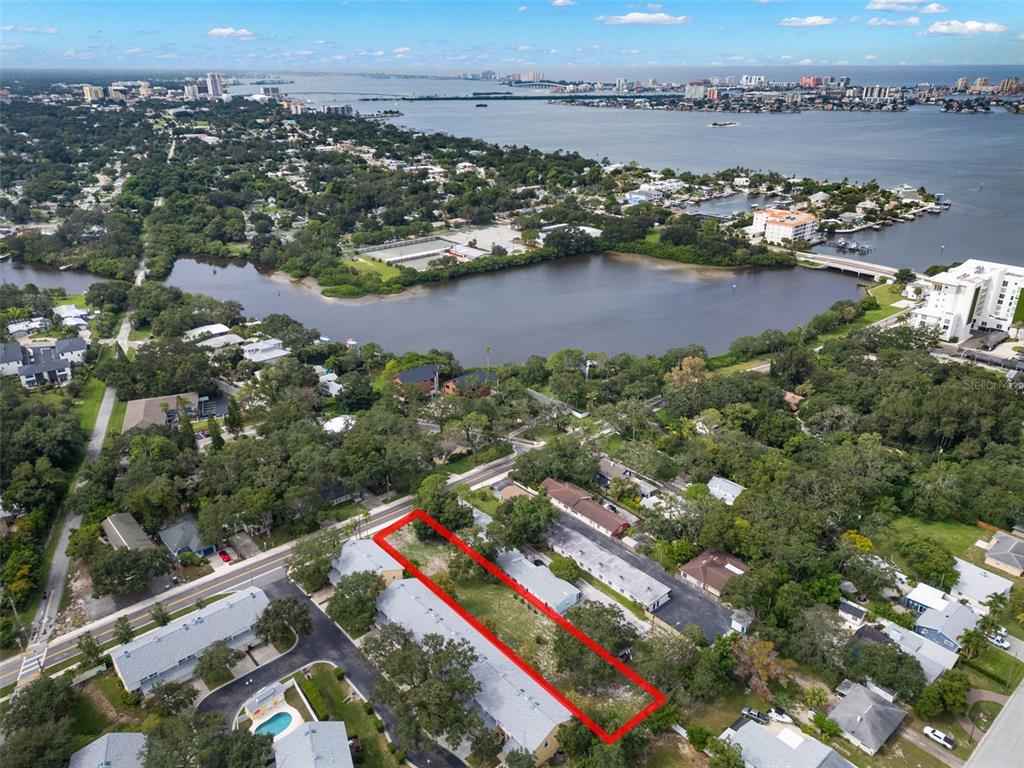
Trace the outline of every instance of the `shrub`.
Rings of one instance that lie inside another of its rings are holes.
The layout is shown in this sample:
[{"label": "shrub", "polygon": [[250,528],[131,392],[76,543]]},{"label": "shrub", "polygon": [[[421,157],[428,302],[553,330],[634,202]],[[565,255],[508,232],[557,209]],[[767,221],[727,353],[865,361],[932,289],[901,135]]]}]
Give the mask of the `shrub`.
[{"label": "shrub", "polygon": [[383,720],[379,718],[376,718],[374,723],[375,729],[378,733],[382,733],[385,729],[385,724]]},{"label": "shrub", "polygon": [[298,676],[297,681],[299,686],[313,710],[318,719],[323,720],[328,719],[328,710],[318,688],[312,681],[308,680],[303,676]]},{"label": "shrub", "polygon": [[364,706],[364,711],[368,714],[374,714],[374,708],[372,702],[366,701],[363,706]]},{"label": "shrub", "polygon": [[830,739],[839,735],[840,729],[837,723],[833,720],[824,712],[816,712],[812,718],[812,722],[819,731],[826,739]]},{"label": "shrub", "polygon": [[334,671],[335,678],[340,681],[345,678],[345,672],[343,668],[338,667]]},{"label": "shrub", "polygon": [[698,751],[703,751],[706,747],[712,735],[711,731],[705,727],[696,723],[692,723],[686,730],[688,742]]}]

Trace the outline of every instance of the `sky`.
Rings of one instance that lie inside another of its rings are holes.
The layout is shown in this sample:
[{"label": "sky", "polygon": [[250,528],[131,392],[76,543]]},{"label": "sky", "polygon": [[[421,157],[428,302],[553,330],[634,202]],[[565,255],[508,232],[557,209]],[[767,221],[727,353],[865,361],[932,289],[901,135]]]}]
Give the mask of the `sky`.
[{"label": "sky", "polygon": [[833,65],[1024,64],[1024,0],[689,0],[685,2],[640,3],[575,0],[464,0],[460,2],[374,0],[250,0],[243,2],[124,0],[4,2],[0,11],[0,68],[155,69],[418,71],[570,72],[598,67]]}]

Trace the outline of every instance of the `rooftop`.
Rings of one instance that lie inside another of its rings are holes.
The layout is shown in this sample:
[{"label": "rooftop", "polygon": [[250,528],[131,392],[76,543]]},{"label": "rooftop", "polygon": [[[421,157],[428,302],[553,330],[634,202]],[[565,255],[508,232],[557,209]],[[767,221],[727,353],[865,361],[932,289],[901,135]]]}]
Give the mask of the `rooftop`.
[{"label": "rooftop", "polygon": [[940,633],[952,641],[957,641],[965,631],[976,627],[979,617],[966,605],[959,603],[951,603],[943,610],[929,609],[919,616],[916,623],[917,627],[934,630]]},{"label": "rooftop", "polygon": [[906,596],[906,600],[914,602],[924,606],[929,609],[939,610],[943,610],[948,606],[950,601],[947,595],[941,591],[927,584],[919,583]]},{"label": "rooftop", "polygon": [[327,768],[352,768],[353,764],[345,723],[339,721],[321,721],[306,723],[274,743],[276,768],[313,768],[318,765]]},{"label": "rooftop", "polygon": [[998,530],[993,536],[985,557],[1004,563],[1012,568],[1024,570],[1024,540]]},{"label": "rooftop", "polygon": [[434,379],[438,372],[438,366],[433,363],[426,364],[402,371],[397,374],[398,381],[403,384],[420,382]]},{"label": "rooftop", "polygon": [[740,747],[744,762],[751,768],[853,768],[852,764],[828,746],[799,730],[796,726],[776,724],[762,725],[743,718],[725,730],[721,736]]},{"label": "rooftop", "polygon": [[182,397],[192,409],[194,414],[198,412],[199,400],[199,395],[195,391],[165,396],[133,400],[127,403],[125,410],[122,432],[126,432],[133,428],[144,428],[156,425],[166,425],[168,421],[168,412],[177,410],[177,400]]},{"label": "rooftop", "polygon": [[589,519],[602,529],[613,532],[624,526],[628,527],[629,521],[624,517],[608,509],[594,499],[590,493],[572,483],[547,478],[541,484],[547,491],[551,498],[560,502],[571,509],[573,513]]},{"label": "rooftop", "polygon": [[575,603],[579,598],[580,590],[568,582],[555,576],[547,566],[537,566],[517,550],[508,550],[497,554],[497,563],[504,571],[533,595],[554,609],[568,599]]},{"label": "rooftop", "polygon": [[719,592],[728,581],[747,572],[750,568],[743,561],[719,549],[708,549],[681,567],[681,572]]},{"label": "rooftop", "polygon": [[871,692],[863,685],[855,684],[850,686],[845,696],[829,714],[842,730],[870,749],[874,753],[887,741],[907,715],[902,709]]},{"label": "rooftop", "polygon": [[1011,580],[959,558],[955,558],[955,568],[959,575],[959,579],[952,589],[957,593],[975,602],[983,604],[991,594],[1004,594],[1009,592],[1013,585]]},{"label": "rooftop", "polygon": [[107,536],[109,542],[114,549],[129,549],[133,550],[150,549],[155,549],[156,545],[151,540],[139,524],[130,513],[120,512],[109,516],[102,521],[102,527]]},{"label": "rooftop", "polygon": [[402,565],[371,539],[349,539],[332,561],[330,576],[332,583],[336,583],[339,578],[353,573],[367,571],[380,575],[384,571],[402,570]]},{"label": "rooftop", "polygon": [[220,323],[215,323],[197,327],[185,332],[183,336],[183,340],[188,341],[192,341],[203,336],[213,336],[228,333],[231,329],[227,326]]},{"label": "rooftop", "polygon": [[142,768],[143,764],[140,754],[146,743],[146,738],[143,733],[129,732],[116,732],[102,735],[85,747],[71,755],[68,768]]},{"label": "rooftop", "polygon": [[195,553],[204,548],[199,536],[197,519],[191,514],[186,514],[171,525],[166,526],[157,533],[159,537],[169,551],[176,554],[186,549]]}]

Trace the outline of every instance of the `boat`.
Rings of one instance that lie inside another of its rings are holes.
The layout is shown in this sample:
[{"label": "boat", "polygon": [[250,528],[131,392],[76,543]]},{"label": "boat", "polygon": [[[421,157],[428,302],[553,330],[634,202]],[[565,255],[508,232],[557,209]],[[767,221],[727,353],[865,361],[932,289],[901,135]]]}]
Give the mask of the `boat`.
[{"label": "boat", "polygon": [[476,106],[474,107],[481,108],[487,108],[489,105],[485,103],[478,103],[474,105]]},{"label": "boat", "polygon": [[714,122],[710,124],[710,127],[721,128],[737,126],[737,122]]}]

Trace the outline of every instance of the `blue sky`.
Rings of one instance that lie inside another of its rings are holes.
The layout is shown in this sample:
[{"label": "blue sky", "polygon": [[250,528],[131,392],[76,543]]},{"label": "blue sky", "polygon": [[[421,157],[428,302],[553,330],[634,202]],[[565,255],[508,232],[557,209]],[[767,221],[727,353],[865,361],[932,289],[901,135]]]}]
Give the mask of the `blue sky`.
[{"label": "blue sky", "polygon": [[690,0],[686,2],[643,3],[548,0],[433,2],[426,0],[396,0],[199,2],[137,0],[114,2],[34,0],[30,2],[4,2],[0,22],[0,62],[4,67],[222,69],[452,70],[513,72],[531,69],[553,72],[608,66],[702,66],[960,64],[1024,63],[1024,1],[1011,0]]}]

